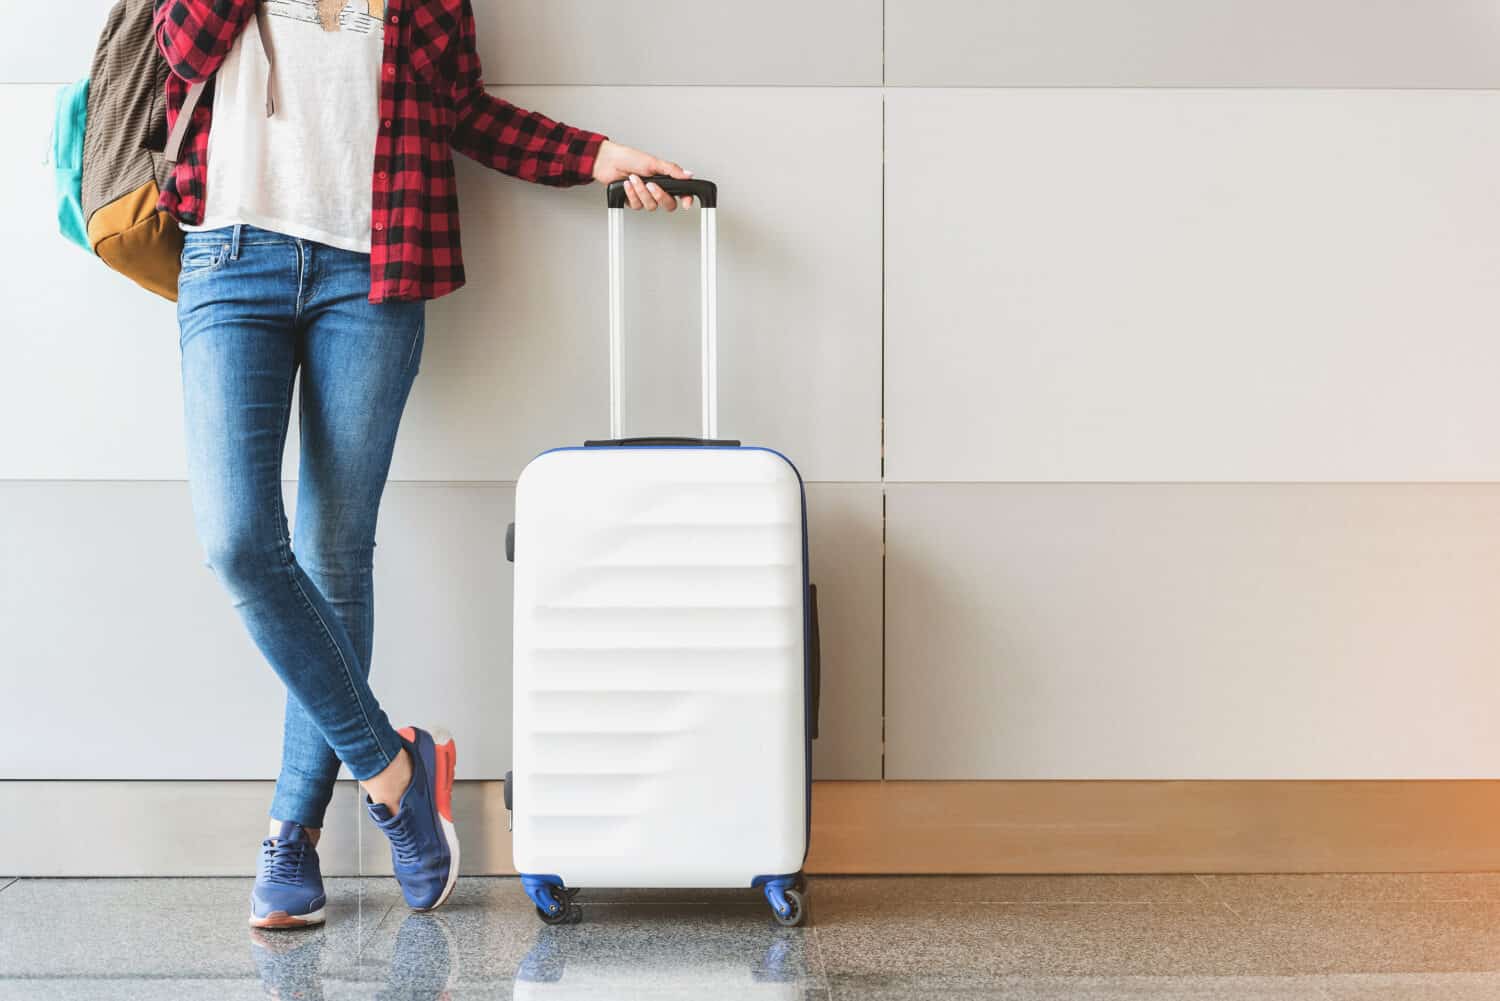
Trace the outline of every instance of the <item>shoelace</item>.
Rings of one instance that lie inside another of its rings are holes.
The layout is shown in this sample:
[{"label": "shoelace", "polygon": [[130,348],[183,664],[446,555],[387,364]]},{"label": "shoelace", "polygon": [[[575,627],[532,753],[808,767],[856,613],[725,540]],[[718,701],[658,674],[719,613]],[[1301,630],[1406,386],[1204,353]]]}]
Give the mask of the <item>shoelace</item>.
[{"label": "shoelace", "polygon": [[266,882],[281,885],[297,885],[300,880],[306,857],[309,841],[286,841],[274,839],[268,839],[263,842],[263,857],[266,863],[264,873]]},{"label": "shoelace", "polygon": [[395,823],[386,828],[385,832],[391,844],[396,861],[402,865],[410,865],[416,863],[419,858],[419,853],[412,833],[405,824]]}]

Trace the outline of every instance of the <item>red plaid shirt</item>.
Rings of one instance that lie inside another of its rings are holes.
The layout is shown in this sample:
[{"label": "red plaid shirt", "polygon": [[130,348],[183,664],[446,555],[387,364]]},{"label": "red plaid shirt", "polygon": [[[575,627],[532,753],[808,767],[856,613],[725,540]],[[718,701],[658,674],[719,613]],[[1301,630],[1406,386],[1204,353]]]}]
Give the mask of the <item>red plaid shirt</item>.
[{"label": "red plaid shirt", "polygon": [[[380,118],[372,183],[371,302],[433,299],[461,286],[465,279],[460,246],[457,195],[451,150],[458,151],[487,166],[527,181],[556,186],[588,184],[603,136],[558,123],[540,114],[522,110],[484,91],[470,0],[385,0],[384,53],[378,101]],[[156,42],[172,70],[165,87],[169,127],[174,123],[190,83],[211,77],[256,8],[256,0],[158,0],[155,24]],[[205,204],[207,146],[212,112],[211,90],[204,95],[185,136],[180,157],[160,197],[158,207],[190,226],[202,222]]]}]

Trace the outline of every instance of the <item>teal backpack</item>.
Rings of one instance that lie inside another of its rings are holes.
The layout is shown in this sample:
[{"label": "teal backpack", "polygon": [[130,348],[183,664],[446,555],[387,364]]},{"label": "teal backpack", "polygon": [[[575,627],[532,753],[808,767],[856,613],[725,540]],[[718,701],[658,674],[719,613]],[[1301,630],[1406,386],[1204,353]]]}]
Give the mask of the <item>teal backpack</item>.
[{"label": "teal backpack", "polygon": [[55,174],[59,228],[64,236],[90,253],[94,253],[87,231],[87,224],[82,203],[83,152],[86,123],[89,80],[85,79],[65,86],[57,92],[55,120],[50,152]]}]

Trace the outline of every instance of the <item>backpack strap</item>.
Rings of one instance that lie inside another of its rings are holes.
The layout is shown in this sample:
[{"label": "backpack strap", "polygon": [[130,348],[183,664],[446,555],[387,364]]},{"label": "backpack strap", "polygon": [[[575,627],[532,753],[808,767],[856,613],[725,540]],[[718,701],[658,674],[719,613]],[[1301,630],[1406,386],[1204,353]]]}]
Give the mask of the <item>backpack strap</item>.
[{"label": "backpack strap", "polygon": [[176,164],[187,127],[191,120],[194,112],[202,97],[206,81],[199,81],[190,85],[173,126],[169,133],[162,155],[168,163]]},{"label": "backpack strap", "polygon": [[276,75],[274,50],[270,33],[269,19],[257,13],[256,20],[263,49],[267,59],[268,65],[266,88],[266,114],[268,118],[273,116],[275,112],[274,84]]},{"label": "backpack strap", "polygon": [[[164,156],[167,162],[176,163],[178,159],[187,128],[198,105],[201,101],[207,81],[199,81],[190,85],[164,148]],[[268,69],[266,87],[266,117],[272,117],[275,112],[275,62],[268,21],[257,12],[256,20],[263,49],[268,60]]]}]

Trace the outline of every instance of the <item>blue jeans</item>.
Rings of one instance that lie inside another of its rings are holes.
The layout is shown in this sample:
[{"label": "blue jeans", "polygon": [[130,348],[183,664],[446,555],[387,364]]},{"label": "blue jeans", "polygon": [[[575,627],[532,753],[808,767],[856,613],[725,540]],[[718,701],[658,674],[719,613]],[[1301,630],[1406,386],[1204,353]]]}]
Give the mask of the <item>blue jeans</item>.
[{"label": "blue jeans", "polygon": [[[185,234],[178,304],[189,475],[196,526],[209,563],[228,592],[256,644],[287,688],[282,766],[270,815],[321,828],[341,760],[360,781],[382,772],[402,748],[399,738],[367,683],[373,636],[372,561],[378,511],[405,402],[418,368],[424,339],[424,303],[369,303],[369,257],[247,226]],[[294,386],[300,372],[300,462],[294,548],[281,496],[282,464]]]}]

